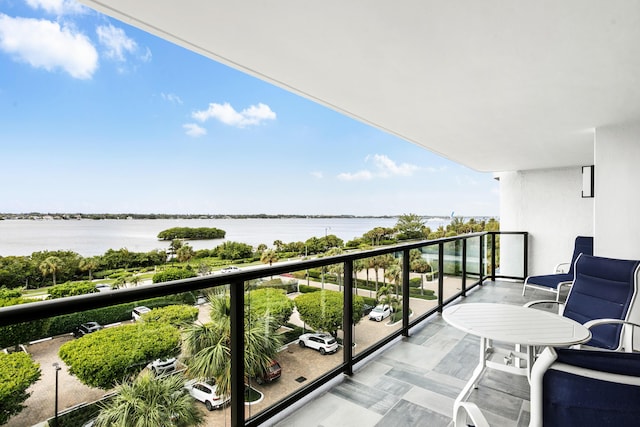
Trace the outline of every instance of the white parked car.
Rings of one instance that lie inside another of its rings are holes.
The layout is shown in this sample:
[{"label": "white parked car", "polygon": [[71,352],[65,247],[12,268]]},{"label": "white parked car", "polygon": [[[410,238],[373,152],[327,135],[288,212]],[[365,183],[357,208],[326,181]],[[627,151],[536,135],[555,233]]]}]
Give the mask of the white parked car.
[{"label": "white parked car", "polygon": [[157,359],[147,365],[147,366],[156,376],[165,375],[174,372],[177,368],[177,362],[176,358],[171,358]]},{"label": "white parked car", "polygon": [[386,318],[389,317],[392,311],[390,307],[391,306],[384,304],[386,305],[379,305],[372,309],[370,313],[369,314],[369,319],[372,320],[381,321]]},{"label": "white parked car", "polygon": [[139,307],[135,307],[132,311],[132,317],[133,321],[138,321],[143,314],[151,311],[151,309],[145,306],[137,306]]},{"label": "white parked car", "polygon": [[234,266],[228,266],[223,268],[219,271],[222,273],[229,273],[239,271],[241,270],[238,267]]},{"label": "white parked car", "polygon": [[336,352],[338,348],[338,344],[335,338],[329,334],[317,333],[308,333],[300,336],[299,339],[299,346],[303,348],[308,347],[319,351],[323,355]]},{"label": "white parked car", "polygon": [[230,396],[220,396],[216,394],[216,389],[217,387],[214,380],[204,381],[191,380],[186,382],[184,387],[194,399],[204,403],[207,409],[210,411],[221,408],[230,401]]}]

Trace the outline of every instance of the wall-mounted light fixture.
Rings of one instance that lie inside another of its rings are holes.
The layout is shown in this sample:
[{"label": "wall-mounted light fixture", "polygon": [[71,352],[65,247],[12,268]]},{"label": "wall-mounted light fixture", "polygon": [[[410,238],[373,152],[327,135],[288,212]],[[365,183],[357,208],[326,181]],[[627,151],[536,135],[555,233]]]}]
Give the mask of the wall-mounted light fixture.
[{"label": "wall-mounted light fixture", "polygon": [[594,198],[594,184],[595,180],[594,176],[594,165],[588,166],[582,166],[582,198]]}]

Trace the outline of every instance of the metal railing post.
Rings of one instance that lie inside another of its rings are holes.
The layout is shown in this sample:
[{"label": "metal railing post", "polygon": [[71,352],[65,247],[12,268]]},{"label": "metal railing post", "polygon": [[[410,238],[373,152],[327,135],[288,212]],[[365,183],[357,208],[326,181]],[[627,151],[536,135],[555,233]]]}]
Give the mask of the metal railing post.
[{"label": "metal railing post", "polygon": [[409,304],[410,300],[410,288],[409,284],[410,270],[410,250],[403,250],[402,269],[402,335],[408,338],[409,334],[409,314],[410,308]]},{"label": "metal railing post", "polygon": [[230,284],[230,305],[231,351],[232,356],[231,361],[231,426],[236,427],[243,426],[245,422],[244,383],[244,287],[243,281],[237,281]]},{"label": "metal railing post", "polygon": [[466,296],[466,278],[467,274],[466,270],[467,254],[467,240],[466,238],[462,240],[462,277],[461,294],[462,296]]},{"label": "metal railing post", "polygon": [[439,256],[438,265],[438,312],[442,313],[443,308],[444,304],[444,296],[443,298],[444,289],[444,243],[439,241],[438,246],[438,252]]},{"label": "metal railing post", "polygon": [[485,278],[484,259],[485,255],[484,240],[484,235],[480,235],[482,236],[479,236],[480,240],[479,249],[479,284],[482,286]]},{"label": "metal railing post", "polygon": [[349,375],[353,375],[353,331],[354,327],[353,322],[353,260],[348,260],[344,262],[344,285],[343,289],[344,293],[343,328],[343,350],[345,369],[345,374]]},{"label": "metal railing post", "polygon": [[491,234],[490,232],[491,240],[491,280],[495,282],[496,273],[495,275],[496,265],[496,243],[497,237],[496,233],[492,232]]}]

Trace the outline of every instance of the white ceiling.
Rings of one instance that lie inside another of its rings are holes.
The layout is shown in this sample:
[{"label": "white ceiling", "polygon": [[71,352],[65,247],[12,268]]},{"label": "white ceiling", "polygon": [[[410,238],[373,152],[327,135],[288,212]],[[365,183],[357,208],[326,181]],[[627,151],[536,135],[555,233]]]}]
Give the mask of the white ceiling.
[{"label": "white ceiling", "polygon": [[640,110],[640,1],[627,0],[437,0],[330,0],[320,1],[292,0],[255,1],[187,0],[80,0],[84,4],[120,20],[401,137],[479,171],[502,171],[558,167],[593,163],[594,128],[639,119]]}]

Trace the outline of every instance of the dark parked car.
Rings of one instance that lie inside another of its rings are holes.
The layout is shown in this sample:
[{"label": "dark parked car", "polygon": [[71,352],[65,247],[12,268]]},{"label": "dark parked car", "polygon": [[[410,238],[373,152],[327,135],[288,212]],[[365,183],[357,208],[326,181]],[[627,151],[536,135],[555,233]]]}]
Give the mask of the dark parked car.
[{"label": "dark parked car", "polygon": [[374,307],[374,306],[366,304],[363,305],[362,316],[366,316],[371,312]]},{"label": "dark parked car", "polygon": [[280,378],[282,370],[280,365],[278,361],[272,359],[271,363],[265,372],[261,376],[256,377],[256,381],[258,384],[262,384],[266,382],[271,382],[279,378]]},{"label": "dark parked car", "polygon": [[90,333],[92,333],[99,330],[103,328],[99,323],[95,322],[87,322],[85,323],[80,325],[73,333],[74,337],[81,337]]}]

